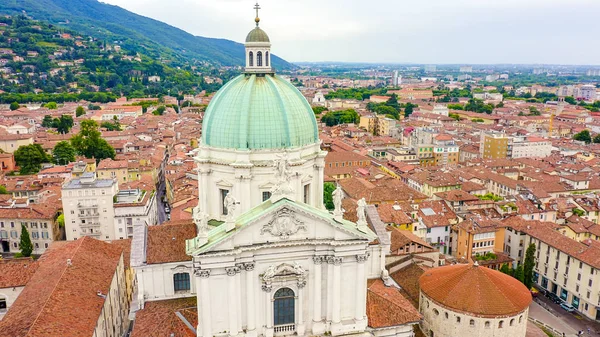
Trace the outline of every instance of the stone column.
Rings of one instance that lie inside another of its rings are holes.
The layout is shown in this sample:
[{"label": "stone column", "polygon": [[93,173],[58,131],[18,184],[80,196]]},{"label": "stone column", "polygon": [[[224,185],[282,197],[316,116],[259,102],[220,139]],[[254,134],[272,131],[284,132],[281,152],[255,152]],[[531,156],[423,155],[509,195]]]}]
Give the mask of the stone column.
[{"label": "stone column", "polygon": [[314,207],[321,209],[325,209],[323,198],[323,189],[324,169],[325,165],[324,163],[324,159],[318,158],[318,162],[315,166],[317,173],[313,184],[316,185],[312,188],[316,191],[313,197],[315,202]]},{"label": "stone column", "polygon": [[273,301],[271,295],[272,286],[268,284],[263,284],[262,290],[264,290],[265,298],[266,311],[265,322],[265,337],[273,337]]},{"label": "stone column", "polygon": [[304,305],[304,293],[305,281],[299,281],[297,285],[298,287],[298,304],[297,309],[298,307],[297,322],[296,331],[298,336],[303,336],[305,333],[305,329],[303,313]]},{"label": "stone column", "polygon": [[341,309],[341,271],[342,257],[333,257],[333,291],[332,316],[332,332],[337,325],[338,327],[341,323],[340,311]]},{"label": "stone column", "polygon": [[243,329],[242,324],[243,326],[242,311],[242,298],[241,289],[242,291],[241,284],[241,271],[243,267],[243,264],[236,264],[235,269],[236,273],[235,277],[236,287],[237,309],[237,331],[243,333]]},{"label": "stone column", "polygon": [[322,296],[321,292],[322,288],[322,262],[324,262],[324,256],[314,256],[313,258],[314,266],[312,290],[313,290],[313,318],[312,331],[313,335],[321,335],[325,331],[325,327],[323,323],[322,312],[322,301],[321,303]]},{"label": "stone column", "polygon": [[229,336],[237,336],[238,332],[238,304],[236,286],[236,277],[237,273],[236,271],[236,267],[225,267],[226,272],[229,277],[227,281],[228,283],[228,292],[229,328]]},{"label": "stone column", "polygon": [[195,272],[197,293],[200,295],[197,304],[199,316],[197,331],[197,336],[208,337],[212,337],[211,319],[210,296],[210,287],[209,282],[210,270],[203,270],[197,269]]},{"label": "stone column", "polygon": [[[207,181],[207,177],[210,172],[210,169],[202,169],[198,166],[198,174],[199,196],[199,203],[201,211],[211,215],[208,204],[208,198],[207,194],[208,194],[207,188],[208,184]],[[200,166],[200,164],[197,165]],[[220,196],[219,199],[220,201]]]},{"label": "stone column", "polygon": [[247,331],[246,336],[251,337],[257,336],[256,326],[255,299],[254,273],[255,262],[250,262],[244,264],[244,268],[246,272],[246,299],[247,321]]},{"label": "stone column", "polygon": [[363,254],[361,255],[356,255],[357,263],[356,283],[357,287],[356,291],[355,314],[355,318],[356,322],[363,322],[365,318],[366,312],[366,286],[365,282],[366,278],[365,273],[365,263],[370,255],[366,254]]},{"label": "stone column", "polygon": [[329,325],[332,320],[332,315],[333,293],[333,262],[334,256],[326,256],[327,266],[327,288],[326,319]]}]

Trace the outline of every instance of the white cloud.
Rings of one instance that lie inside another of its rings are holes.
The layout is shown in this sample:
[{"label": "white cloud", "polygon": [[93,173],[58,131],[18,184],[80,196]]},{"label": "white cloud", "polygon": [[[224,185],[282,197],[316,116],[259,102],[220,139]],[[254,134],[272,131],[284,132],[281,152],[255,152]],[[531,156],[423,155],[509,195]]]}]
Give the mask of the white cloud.
[{"label": "white cloud", "polygon": [[[261,0],[261,26],[272,39],[274,52],[291,61],[342,61],[440,63],[532,63],[597,64],[600,47],[597,42],[598,36],[596,13],[600,13],[600,1],[594,0],[371,0]],[[247,32],[253,27],[254,0],[102,0],[142,15],[162,21],[197,35],[243,41]]]}]

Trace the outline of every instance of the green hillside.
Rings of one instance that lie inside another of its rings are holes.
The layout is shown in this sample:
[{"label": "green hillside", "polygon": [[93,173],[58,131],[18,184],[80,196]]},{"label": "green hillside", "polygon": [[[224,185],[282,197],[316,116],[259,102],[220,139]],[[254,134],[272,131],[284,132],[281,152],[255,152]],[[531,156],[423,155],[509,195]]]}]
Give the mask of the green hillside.
[{"label": "green hillside", "polygon": [[[213,64],[225,66],[244,65],[244,45],[232,41],[195,36],[184,31],[156,20],[141,16],[118,7],[102,3],[95,0],[0,0],[0,13],[12,15],[25,13],[37,20],[47,21],[89,35],[109,41],[119,41],[124,48],[140,52],[155,58],[162,57],[204,61]],[[289,63],[273,55],[272,61],[275,68],[282,69],[292,67]]]},{"label": "green hillside", "polygon": [[219,89],[223,81],[227,81],[239,72],[235,69],[227,70],[199,64],[181,63],[174,66],[177,62],[170,59],[159,60],[138,51],[127,49],[121,45],[98,39],[42,21],[32,20],[21,14],[10,17],[0,16],[0,103],[58,102],[86,100],[94,102],[102,102],[113,101],[122,95],[129,97],[158,97],[171,94],[175,95],[196,94],[203,91],[213,92]]}]

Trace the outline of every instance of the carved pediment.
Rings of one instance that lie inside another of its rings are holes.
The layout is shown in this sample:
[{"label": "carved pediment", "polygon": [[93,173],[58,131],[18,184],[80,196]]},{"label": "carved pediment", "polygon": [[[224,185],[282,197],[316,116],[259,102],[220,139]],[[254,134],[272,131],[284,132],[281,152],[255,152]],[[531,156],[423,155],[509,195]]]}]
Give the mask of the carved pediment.
[{"label": "carved pediment", "polygon": [[233,184],[226,180],[222,179],[216,182],[216,184],[217,186],[222,187],[233,187]]},{"label": "carved pediment", "polygon": [[268,232],[272,235],[278,237],[282,240],[286,240],[292,235],[300,231],[307,231],[307,228],[304,222],[300,221],[293,210],[286,207],[280,209],[275,212],[272,218],[268,223],[263,226],[260,233],[262,235]]},{"label": "carved pediment", "polygon": [[298,287],[303,287],[306,283],[306,278],[308,273],[301,265],[296,262],[295,261],[293,265],[283,263],[277,266],[272,265],[265,270],[261,277],[263,282],[262,289],[267,292],[271,291],[272,287],[273,280],[291,278],[297,283]]}]

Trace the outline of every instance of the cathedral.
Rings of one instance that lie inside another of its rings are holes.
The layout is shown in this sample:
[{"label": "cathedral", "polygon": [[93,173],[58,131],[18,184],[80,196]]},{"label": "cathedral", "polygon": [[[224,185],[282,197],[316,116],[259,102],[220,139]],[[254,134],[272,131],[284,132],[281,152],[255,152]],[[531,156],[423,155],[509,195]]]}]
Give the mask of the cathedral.
[{"label": "cathedral", "polygon": [[[152,323],[145,312],[160,307],[162,303],[187,303],[187,308],[176,309],[175,304],[167,308],[177,313],[183,330],[199,337],[313,336],[340,335],[387,336],[414,336],[413,327],[422,317],[400,294],[385,270],[385,260],[390,248],[390,237],[384,226],[372,223],[365,200],[358,201],[357,223],[344,220],[341,204],[344,196],[339,187],[334,193],[335,212],[328,212],[323,204],[324,159],[327,153],[321,150],[318,125],[310,105],[301,93],[288,81],[276,74],[271,62],[271,44],[268,35],[260,28],[257,4],[255,26],[244,40],[246,65],[243,73],[230,81],[214,96],[204,115],[201,140],[193,155],[197,169],[199,200],[193,211],[193,223],[136,227],[132,247],[131,263],[136,272],[137,289],[133,305],[137,312],[132,336],[159,333],[166,323],[149,328]],[[167,314],[157,314],[166,320]]]}]

